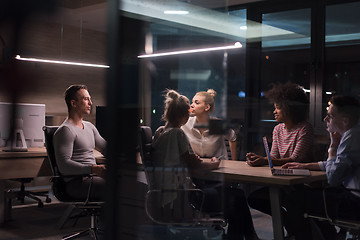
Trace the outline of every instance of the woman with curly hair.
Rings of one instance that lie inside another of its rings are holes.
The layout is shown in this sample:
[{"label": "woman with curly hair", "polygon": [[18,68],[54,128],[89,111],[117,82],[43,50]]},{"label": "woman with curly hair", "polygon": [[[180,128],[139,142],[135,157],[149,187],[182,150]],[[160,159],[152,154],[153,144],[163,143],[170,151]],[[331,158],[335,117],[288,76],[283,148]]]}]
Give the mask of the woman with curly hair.
[{"label": "woman with curly hair", "polygon": [[[274,105],[274,118],[279,124],[275,126],[272,136],[273,140],[270,154],[274,165],[280,166],[288,162],[311,162],[313,155],[313,126],[307,121],[308,115],[308,108],[309,102],[305,93],[302,87],[296,84],[289,82],[284,84],[278,83],[273,85],[271,89],[264,94]],[[251,166],[257,166],[266,165],[268,162],[266,157],[251,152],[246,155],[247,163]]]},{"label": "woman with curly hair", "polygon": [[[274,115],[275,119],[279,124],[275,126],[272,135],[273,140],[270,154],[274,165],[282,165],[289,162],[309,162],[313,161],[313,126],[307,121],[308,115],[308,106],[309,102],[303,88],[295,83],[288,82],[284,84],[278,83],[273,85],[271,89],[264,94],[274,105]],[[248,202],[251,207],[271,216],[271,210],[268,187],[263,187],[252,192],[248,197]],[[268,164],[267,158],[251,152],[246,155],[247,164],[251,166],[259,166]],[[286,220],[287,216],[285,210],[282,213],[286,229],[288,230],[288,236],[293,234],[287,229]],[[283,190],[282,195],[287,194]]]}]

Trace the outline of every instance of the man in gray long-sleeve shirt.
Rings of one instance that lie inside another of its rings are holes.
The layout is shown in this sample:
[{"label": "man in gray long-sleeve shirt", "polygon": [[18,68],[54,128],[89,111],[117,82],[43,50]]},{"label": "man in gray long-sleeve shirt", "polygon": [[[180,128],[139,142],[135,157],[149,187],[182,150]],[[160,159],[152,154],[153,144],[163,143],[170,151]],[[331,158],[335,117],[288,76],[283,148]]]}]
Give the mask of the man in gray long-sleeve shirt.
[{"label": "man in gray long-sleeve shirt", "polygon": [[[65,92],[65,99],[68,109],[68,117],[54,134],[54,146],[56,161],[60,171],[64,175],[77,175],[94,174],[92,182],[91,200],[100,200],[104,198],[105,179],[104,181],[105,165],[97,165],[93,152],[94,148],[104,153],[106,142],[100,135],[95,126],[91,123],[83,120],[84,116],[90,114],[92,103],[90,95],[85,85],[71,85]],[[66,189],[68,194],[75,199],[82,199],[86,198],[90,181],[90,177],[72,177],[67,179]]]}]

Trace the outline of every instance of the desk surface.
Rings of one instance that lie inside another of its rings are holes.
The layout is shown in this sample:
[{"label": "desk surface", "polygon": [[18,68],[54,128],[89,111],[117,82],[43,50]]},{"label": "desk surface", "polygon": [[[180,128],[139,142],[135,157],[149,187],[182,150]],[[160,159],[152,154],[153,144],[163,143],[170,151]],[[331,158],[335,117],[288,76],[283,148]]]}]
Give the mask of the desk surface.
[{"label": "desk surface", "polygon": [[47,153],[45,147],[36,147],[32,148],[28,148],[28,151],[26,152],[6,152],[1,149],[0,150],[0,160],[4,159],[15,158],[19,158],[26,157],[24,158],[39,157],[46,157],[47,155]]},{"label": "desk surface", "polygon": [[[39,147],[37,148],[28,148],[28,152],[5,152],[0,149],[0,179],[25,178],[29,178],[43,176],[52,176],[52,173],[49,161],[47,161],[47,153],[45,147]],[[94,155],[98,161],[102,162],[106,161],[102,154],[97,151],[94,151]]]},{"label": "desk surface", "polygon": [[29,148],[27,152],[5,152],[0,149],[0,179],[25,178],[29,178],[41,176],[48,176],[52,175],[50,165],[47,161],[43,161],[47,158],[47,153],[45,148]]},{"label": "desk surface", "polygon": [[311,171],[311,176],[272,176],[269,166],[254,167],[247,165],[245,161],[222,160],[220,164],[220,168],[215,170],[211,170],[211,174],[207,174],[210,178],[218,180],[222,180],[236,182],[247,182],[256,184],[267,185],[278,185],[289,186],[297,184],[309,183],[318,181],[322,181],[326,180],[326,173],[321,171]]}]

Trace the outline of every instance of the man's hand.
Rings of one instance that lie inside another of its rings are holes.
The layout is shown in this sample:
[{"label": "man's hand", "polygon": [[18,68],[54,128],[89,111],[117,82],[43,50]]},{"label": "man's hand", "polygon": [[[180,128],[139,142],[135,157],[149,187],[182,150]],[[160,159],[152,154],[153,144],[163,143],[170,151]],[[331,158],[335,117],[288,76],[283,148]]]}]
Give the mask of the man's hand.
[{"label": "man's hand", "polygon": [[288,162],[290,163],[287,163],[281,166],[281,168],[296,169],[302,169],[306,168],[304,163],[292,162]]},{"label": "man's hand", "polygon": [[105,173],[106,169],[105,165],[92,165],[91,173],[95,174],[100,177],[104,178],[105,177]]},{"label": "man's hand", "polygon": [[307,163],[290,162],[285,164],[280,168],[297,169],[306,169],[318,171],[321,170],[319,164],[317,162]]},{"label": "man's hand", "polygon": [[337,132],[330,132],[330,140],[331,140],[330,144],[330,148],[338,149],[337,148],[340,143],[341,139],[342,136]]}]

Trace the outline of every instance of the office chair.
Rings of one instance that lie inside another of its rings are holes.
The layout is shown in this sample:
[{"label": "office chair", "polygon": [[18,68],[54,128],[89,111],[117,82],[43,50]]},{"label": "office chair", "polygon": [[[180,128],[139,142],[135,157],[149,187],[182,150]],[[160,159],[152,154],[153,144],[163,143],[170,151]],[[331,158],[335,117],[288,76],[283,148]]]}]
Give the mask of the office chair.
[{"label": "office chair", "polygon": [[232,157],[231,153],[229,140],[225,139],[225,144],[227,152],[228,159],[232,159]]},{"label": "office chair", "polygon": [[[205,198],[203,191],[194,187],[189,177],[187,168],[183,167],[158,167],[154,166],[151,158],[152,132],[150,127],[146,126],[140,126],[140,153],[143,161],[144,169],[148,184],[148,190],[145,197],[145,210],[147,215],[155,224],[168,226],[171,233],[179,235],[189,233],[193,238],[196,233],[203,235],[210,232],[221,238],[223,234],[223,229],[226,225],[226,221],[221,218],[212,218],[202,212],[202,208]],[[189,185],[173,184],[168,182],[168,176],[175,176],[183,180],[187,180]],[[200,203],[196,207],[192,202],[190,198],[196,195]]]},{"label": "office chair", "polygon": [[[102,231],[97,227],[97,219],[100,214],[102,208],[103,202],[91,202],[90,196],[91,184],[89,186],[87,198],[80,201],[78,199],[74,199],[66,193],[66,183],[63,177],[74,177],[76,176],[62,175],[57,165],[55,155],[53,143],[53,137],[55,132],[58,128],[58,126],[44,126],[43,129],[45,136],[45,143],[48,156],[53,175],[51,179],[52,185],[52,189],[55,196],[58,200],[62,202],[69,203],[70,205],[63,216],[59,222],[60,229],[64,224],[66,220],[70,218],[74,218],[78,219],[78,217],[83,216],[90,216],[90,227],[83,231],[72,234],[63,238],[63,240],[68,240],[77,238],[90,234],[94,239],[98,239],[97,234]],[[75,216],[71,216],[74,209],[80,209],[81,213]],[[80,177],[77,174],[76,177]],[[88,176],[92,175],[85,175]]]},{"label": "office chair", "polygon": [[34,179],[32,178],[19,178],[17,179],[9,179],[12,181],[16,181],[21,183],[20,188],[20,190],[16,191],[10,190],[8,191],[6,196],[10,199],[15,199],[15,198],[22,203],[24,203],[26,197],[34,200],[37,201],[39,209],[40,207],[41,209],[44,205],[43,201],[38,197],[45,197],[45,201],[46,203],[50,203],[51,202],[51,198],[49,197],[48,193],[44,192],[34,192],[26,190],[25,189],[25,183],[29,183]]},{"label": "office chair", "polygon": [[[360,221],[358,220],[349,219],[345,217],[334,216],[330,216],[326,198],[326,191],[327,191],[331,189],[331,187],[325,187],[323,190],[323,200],[325,209],[325,213],[324,215],[308,213],[304,213],[304,217],[310,219],[310,223],[311,225],[319,235],[321,238],[325,240],[320,231],[314,220],[323,221],[324,221],[332,225],[340,228],[340,231],[344,233],[344,234],[348,233],[351,237],[352,238],[345,238],[350,240],[353,239],[360,239]],[[360,193],[360,190],[356,189],[346,189],[346,191],[355,192]],[[349,216],[359,214],[357,213],[352,212],[350,213],[341,213],[346,215],[343,216]]]}]

